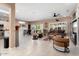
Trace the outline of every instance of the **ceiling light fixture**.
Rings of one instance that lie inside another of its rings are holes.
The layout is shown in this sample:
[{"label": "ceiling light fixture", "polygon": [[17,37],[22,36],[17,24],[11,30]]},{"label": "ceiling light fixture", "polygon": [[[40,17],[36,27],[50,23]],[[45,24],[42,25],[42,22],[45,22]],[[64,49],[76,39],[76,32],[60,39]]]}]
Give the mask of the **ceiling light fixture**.
[{"label": "ceiling light fixture", "polygon": [[21,21],[18,22],[21,24],[25,24],[25,22]]}]

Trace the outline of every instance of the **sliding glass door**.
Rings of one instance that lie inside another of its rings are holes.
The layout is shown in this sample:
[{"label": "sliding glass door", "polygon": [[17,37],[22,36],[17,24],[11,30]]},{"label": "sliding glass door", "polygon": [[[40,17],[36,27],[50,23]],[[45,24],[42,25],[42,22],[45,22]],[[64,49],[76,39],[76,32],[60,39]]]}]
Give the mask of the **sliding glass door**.
[{"label": "sliding glass door", "polygon": [[77,30],[78,26],[77,25],[77,20],[74,20],[72,23],[72,42],[75,44],[73,45],[77,45],[77,33],[78,35]]}]

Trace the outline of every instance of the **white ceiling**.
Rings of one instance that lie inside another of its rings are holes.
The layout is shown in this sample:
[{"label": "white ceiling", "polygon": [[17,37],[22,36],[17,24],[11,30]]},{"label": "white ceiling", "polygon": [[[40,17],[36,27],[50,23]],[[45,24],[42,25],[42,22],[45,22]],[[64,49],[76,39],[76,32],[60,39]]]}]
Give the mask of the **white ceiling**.
[{"label": "white ceiling", "polygon": [[[53,13],[61,14],[63,16],[68,16],[75,8],[77,4],[69,3],[71,4],[67,3],[62,3],[64,4],[60,3],[16,3],[16,18],[20,20],[29,21],[43,20],[46,19],[52,19],[53,17]],[[9,12],[8,9],[6,9],[0,6],[0,16],[6,16],[8,13]]]},{"label": "white ceiling", "polygon": [[57,13],[62,15],[63,16],[67,16],[73,11],[76,6],[76,4],[72,3],[16,3],[16,18],[21,20],[32,21],[39,20],[48,19],[52,19],[53,17],[53,13]]},{"label": "white ceiling", "polygon": [[[71,3],[16,3],[16,18],[20,20],[29,21],[43,20],[46,19],[52,19],[53,17],[53,13],[61,14],[61,16],[66,16],[70,15],[70,14],[75,8],[77,4]],[[0,15],[5,15],[6,12],[7,14],[8,9],[3,9],[5,8],[0,7]],[[2,11],[3,10],[5,11]]]},{"label": "white ceiling", "polygon": [[7,16],[9,13],[9,9],[2,6],[0,6],[0,16]]}]

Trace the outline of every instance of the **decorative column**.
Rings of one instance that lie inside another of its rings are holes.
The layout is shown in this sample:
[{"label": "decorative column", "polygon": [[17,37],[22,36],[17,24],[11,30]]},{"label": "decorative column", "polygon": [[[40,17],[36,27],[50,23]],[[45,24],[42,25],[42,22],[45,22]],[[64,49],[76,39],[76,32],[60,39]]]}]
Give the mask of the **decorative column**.
[{"label": "decorative column", "polygon": [[10,4],[10,8],[9,21],[9,46],[10,48],[14,48],[15,46],[15,4],[13,3]]},{"label": "decorative column", "polygon": [[77,4],[76,14],[77,22],[77,42],[79,46],[79,4]]},{"label": "decorative column", "polygon": [[72,22],[71,18],[68,18],[67,21],[67,32],[70,39],[71,37],[72,27],[71,20]]}]

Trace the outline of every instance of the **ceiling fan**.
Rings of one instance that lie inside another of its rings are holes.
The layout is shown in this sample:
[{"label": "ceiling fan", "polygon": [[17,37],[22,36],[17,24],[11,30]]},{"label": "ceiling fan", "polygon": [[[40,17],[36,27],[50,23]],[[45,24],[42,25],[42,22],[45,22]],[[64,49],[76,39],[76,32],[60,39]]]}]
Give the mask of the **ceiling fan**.
[{"label": "ceiling fan", "polygon": [[[54,12],[53,17],[57,17],[61,15],[56,13],[55,13]],[[56,18],[55,21],[58,22],[59,20],[60,19]]]},{"label": "ceiling fan", "polygon": [[53,17],[57,17],[61,15],[59,14],[54,13]]}]

